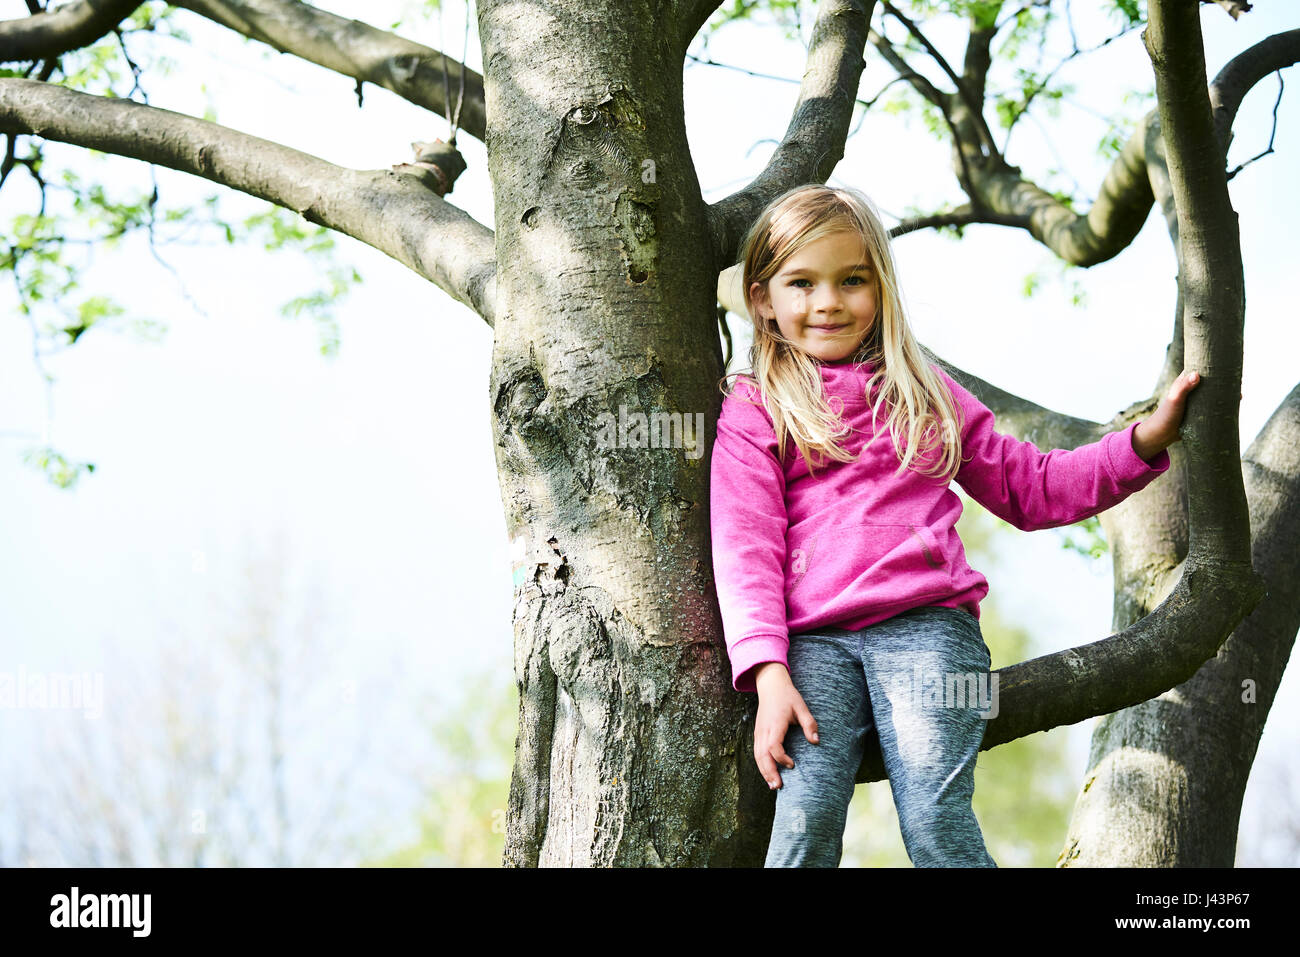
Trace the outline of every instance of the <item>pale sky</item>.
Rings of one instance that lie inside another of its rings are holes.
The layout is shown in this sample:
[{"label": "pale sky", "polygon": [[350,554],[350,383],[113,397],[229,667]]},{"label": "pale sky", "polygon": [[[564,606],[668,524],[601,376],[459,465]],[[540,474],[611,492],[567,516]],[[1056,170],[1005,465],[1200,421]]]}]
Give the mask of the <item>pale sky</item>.
[{"label": "pale sky", "polygon": [[[238,606],[244,564],[280,536],[290,563],[286,595],[295,615],[315,610],[326,638],[347,649],[339,667],[364,683],[361,705],[400,704],[384,734],[408,734],[421,700],[451,701],[470,675],[490,670],[507,681],[513,661],[510,564],[488,419],[491,330],[471,312],[384,254],[339,236],[339,261],[355,265],[365,280],[338,308],[341,354],[322,359],[311,321],[280,318],[280,305],[325,283],[300,256],[221,244],[159,248],[182,281],[158,263],[138,235],[115,250],[97,250],[77,295],[109,294],[133,315],[167,323],[161,345],[96,328],[44,366],[55,376],[52,420],[10,284],[0,295],[0,458],[0,670],[103,671],[107,706],[128,688],[114,677],[115,661],[157,646],[201,642]],[[961,243],[926,233],[900,238],[895,247],[917,335],[946,360],[1060,412],[1104,420],[1151,389],[1172,325],[1175,266],[1161,218],[1153,213],[1135,244],[1115,261],[1071,274],[1088,296],[1077,309],[1051,277],[1032,300],[1020,295],[1028,271],[1056,275],[1050,253],[1018,231],[972,226]],[[193,46],[162,37],[133,37],[132,50],[156,50],[178,61],[174,74],[142,79],[152,105],[201,116],[211,94],[218,122],[355,168],[378,169],[411,159],[410,142],[447,136],[447,122],[370,85],[358,110],[353,82],[179,11]],[[1300,104],[1283,98],[1274,149],[1230,183],[1240,222],[1248,288],[1242,448],[1295,383],[1294,247],[1283,213],[1300,208],[1300,188],[1289,174],[1300,146]],[[707,201],[719,200],[760,171],[784,130],[798,86],[688,63],[685,92],[691,152]],[[1003,608],[1036,636],[1042,653],[1102,638],[1111,628],[1110,568],[1062,550],[1057,532],[1010,536],[996,574],[985,570]],[[1067,162],[1088,201],[1105,171],[1094,146],[1126,89],[1150,87],[1150,68],[1136,31],[1070,72],[1079,87],[1054,124],[1054,149],[1032,121],[1016,131],[1009,159],[1046,184],[1045,169]],[[944,145],[878,111],[863,124],[830,182],[863,188],[890,214],[960,200]],[[1300,25],[1293,6],[1266,0],[1236,23],[1212,4],[1202,9],[1211,76],[1231,55],[1268,34]],[[738,25],[723,32],[707,53],[717,61],[796,78],[803,72],[802,51],[770,30]],[[150,188],[146,166],[49,142],[46,170],[70,166],[126,196]],[[162,168],[157,175],[163,205],[172,208],[217,192],[228,220],[263,210],[264,203]],[[1237,120],[1233,164],[1265,149],[1278,82],[1270,77],[1247,98]],[[483,144],[465,135],[459,144],[470,166],[447,199],[490,227],[492,200]],[[22,451],[45,433],[63,454],[98,466],[72,490],[60,491],[20,460]],[[1291,668],[1255,765],[1293,759],[1296,682]],[[436,22],[402,33],[460,56],[464,7],[450,3],[441,45]],[[385,28],[412,4],[355,1],[320,6]],[[19,169],[0,192],[0,222],[35,209],[35,192]],[[891,75],[870,48],[859,95],[871,97]],[[1072,728],[1071,757],[1082,772],[1091,722]],[[473,23],[467,62],[482,72]],[[32,741],[2,733],[18,752]]]}]

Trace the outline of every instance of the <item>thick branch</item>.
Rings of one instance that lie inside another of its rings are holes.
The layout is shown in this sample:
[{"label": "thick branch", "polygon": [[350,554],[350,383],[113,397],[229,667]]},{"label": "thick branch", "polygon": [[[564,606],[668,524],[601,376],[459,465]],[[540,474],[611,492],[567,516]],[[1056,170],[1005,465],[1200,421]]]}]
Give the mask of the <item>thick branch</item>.
[{"label": "thick branch", "polygon": [[140,0],[81,0],[53,11],[38,13],[22,18],[0,21],[0,63],[34,61],[54,58],[64,53],[90,44],[109,33],[140,4]]},{"label": "thick branch", "polygon": [[[1153,110],[1145,116],[1106,175],[1097,201],[1086,214],[1077,214],[1012,169],[980,180],[980,191],[990,208],[1004,214],[1029,214],[1031,234],[1068,263],[1087,266],[1111,259],[1129,245],[1144,223],[1154,197],[1150,165],[1164,166],[1163,146],[1157,114]],[[1300,61],[1300,29],[1268,37],[1234,57],[1219,73],[1210,88],[1216,138],[1226,156],[1231,127],[1244,95],[1265,76]],[[1151,154],[1154,147],[1161,155]]]},{"label": "thick branch", "polygon": [[670,22],[676,26],[681,49],[685,51],[699,31],[713,14],[722,4],[722,0],[675,0]]},{"label": "thick branch", "polygon": [[[970,15],[971,26],[963,64],[962,82],[975,102],[982,106],[985,101],[987,76],[992,61],[991,44],[999,28],[995,18],[1002,7],[1000,3],[979,11],[972,11]],[[990,132],[990,145],[992,140]]]},{"label": "thick branch", "polygon": [[1071,449],[1100,440],[1103,435],[1122,425],[1119,417],[1107,424],[1071,416],[1039,405],[1027,399],[1004,390],[950,363],[923,346],[923,352],[961,385],[972,393],[994,413],[996,429],[1004,433],[1032,443],[1041,451],[1046,452],[1055,449]]},{"label": "thick branch", "polygon": [[1208,93],[1198,8],[1165,0],[1152,0],[1144,41],[1153,64],[1168,166],[1178,219],[1185,362],[1202,376],[1195,395],[1189,398],[1183,432],[1193,476],[1188,483],[1189,562],[1250,564],[1249,511],[1241,478],[1238,414],[1243,353],[1244,283],[1237,218],[1229,199],[1222,152],[1204,147],[1215,142],[1215,130]]},{"label": "thick branch", "polygon": [[495,311],[495,265],[493,232],[423,186],[416,177],[387,170],[358,171],[340,167],[305,153],[196,118],[123,99],[94,96],[38,81],[0,78],[0,132],[31,134],[188,172],[298,212],[309,221],[345,233],[395,258],[478,312],[491,326]]},{"label": "thick branch", "polygon": [[1097,199],[1085,214],[1075,211],[1022,175],[1017,167],[1004,167],[978,177],[977,194],[991,210],[1008,215],[1028,215],[1030,234],[1063,260],[1074,265],[1091,266],[1114,257],[1131,243],[1145,222],[1154,199],[1146,173],[1146,131],[1156,114],[1152,111],[1145,116],[1107,172]]},{"label": "thick branch", "polygon": [[[1263,78],[1300,60],[1300,29],[1271,36],[1235,56],[1218,74],[1208,90],[1213,112],[1215,135],[1225,162],[1236,114],[1244,95]],[[1149,123],[1146,140],[1147,178],[1165,221],[1181,271],[1182,254],[1177,213],[1159,120]],[[1172,336],[1156,386],[1156,392],[1163,392],[1184,369],[1183,299],[1180,288]]]},{"label": "thick branch", "polygon": [[752,183],[708,208],[713,251],[718,268],[737,259],[741,237],[767,202],[791,188],[810,182],[825,182],[842,156],[864,61],[862,57],[875,0],[825,0],[819,5],[799,97],[784,137],[766,167]]},{"label": "thick branch", "polygon": [[[483,76],[433,49],[353,19],[338,16],[295,0],[175,0],[175,4],[256,40],[349,77],[382,87],[417,105],[451,118],[463,72],[464,76],[464,100],[460,108],[459,128],[482,142],[485,138],[486,122]],[[449,82],[452,104],[448,105],[444,84],[444,64]]]},{"label": "thick branch", "polygon": [[869,40],[901,77],[908,79],[923,97],[941,110],[953,141],[953,169],[973,208],[987,221],[1026,226],[1031,234],[1069,264],[1089,266],[1110,258],[1127,246],[1141,229],[1152,204],[1151,191],[1145,177],[1145,129],[1154,113],[1145,118],[1109,171],[1097,201],[1087,213],[1081,215],[1021,175],[1020,169],[1007,165],[986,134],[981,108],[989,62],[989,46],[997,27],[980,27],[973,18],[964,67],[964,98],[937,90],[929,80],[916,73],[884,37],[872,30]]}]

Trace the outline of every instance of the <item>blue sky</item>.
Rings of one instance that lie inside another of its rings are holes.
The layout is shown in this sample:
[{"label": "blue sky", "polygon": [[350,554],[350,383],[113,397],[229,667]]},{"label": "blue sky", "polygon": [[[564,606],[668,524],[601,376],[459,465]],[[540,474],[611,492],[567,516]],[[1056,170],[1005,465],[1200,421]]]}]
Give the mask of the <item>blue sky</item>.
[{"label": "blue sky", "polygon": [[[107,702],[131,687],[114,669],[161,646],[198,647],[241,617],[247,564],[278,542],[286,557],[285,606],[291,620],[311,614],[338,655],[334,666],[367,689],[361,703],[395,705],[383,734],[408,733],[422,702],[453,702],[470,675],[490,670],[508,680],[512,657],[510,561],[493,456],[488,395],[492,333],[479,318],[404,267],[354,240],[339,238],[340,260],[356,265],[365,280],[340,307],[341,353],[324,360],[311,322],[281,318],[279,305],[322,284],[313,266],[296,256],[222,245],[162,247],[179,281],[135,237],[114,251],[99,250],[82,276],[82,291],[104,293],[169,329],[158,345],[97,328],[45,366],[55,375],[52,417],[9,286],[0,297],[0,443],[0,668],[104,671]],[[1112,262],[1070,275],[1087,293],[1084,307],[1069,306],[1064,284],[1049,278],[1032,300],[1020,294],[1027,272],[1053,269],[1048,252],[1020,233],[973,226],[962,243],[918,233],[896,243],[903,286],[920,339],[962,368],[1061,412],[1103,420],[1151,389],[1172,323],[1175,266],[1161,220],[1154,214],[1131,249]],[[201,116],[210,98],[219,122],[355,168],[379,169],[411,158],[410,142],[448,134],[446,122],[371,86],[358,110],[352,81],[249,42],[181,10],[193,47],[160,36],[131,41],[178,61],[172,77],[142,80],[153,105]],[[1249,167],[1230,184],[1241,227],[1247,286],[1243,448],[1295,383],[1294,247],[1284,219],[1300,199],[1293,176],[1300,110],[1292,96],[1282,101],[1274,154]],[[759,171],[785,128],[798,86],[691,64],[685,74],[690,151],[708,201],[717,201]],[[1042,653],[1096,639],[1110,632],[1110,569],[1063,550],[1056,532],[1009,536],[992,584],[1003,607],[1040,638]],[[1053,145],[1030,123],[1016,133],[1009,159],[1034,176],[1065,161],[1090,198],[1106,169],[1094,146],[1127,89],[1150,87],[1149,65],[1135,32],[1074,71],[1077,91],[1052,121]],[[864,188],[888,213],[959,199],[944,149],[916,124],[873,113],[852,140],[832,182]],[[1262,2],[1236,24],[1213,5],[1202,10],[1210,73],[1255,40],[1298,24],[1286,4]],[[708,52],[716,60],[797,79],[803,52],[771,31],[741,25],[723,32]],[[49,143],[46,159],[123,190],[148,188],[144,165]],[[60,491],[20,460],[21,450],[45,434],[67,456],[98,466],[74,490]],[[1266,147],[1277,82],[1269,78],[1243,104],[1230,160],[1237,163]],[[448,199],[487,225],[492,224],[492,199],[483,144],[461,137],[469,168]],[[157,171],[163,204],[179,205],[219,191],[227,219],[259,212],[266,204],[168,170]],[[1285,682],[1256,767],[1294,753],[1295,681]],[[323,3],[333,12],[385,27],[412,4]],[[18,171],[0,194],[1,221],[34,208],[35,195]],[[870,49],[860,92],[869,97],[890,77]],[[446,48],[458,56],[464,23],[460,6],[446,11]],[[1082,771],[1090,725],[1073,728],[1070,747]],[[405,34],[439,47],[436,21]],[[472,23],[467,61],[481,70]],[[31,740],[3,734],[19,750]]]}]

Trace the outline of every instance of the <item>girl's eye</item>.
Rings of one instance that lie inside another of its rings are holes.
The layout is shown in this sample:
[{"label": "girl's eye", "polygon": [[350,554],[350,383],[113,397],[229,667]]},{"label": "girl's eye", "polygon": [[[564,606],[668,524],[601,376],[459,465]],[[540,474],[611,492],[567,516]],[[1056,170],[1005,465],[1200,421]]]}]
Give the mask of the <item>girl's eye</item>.
[{"label": "girl's eye", "polygon": [[[854,275],[845,280],[848,283],[864,284],[868,281],[865,277],[858,275]],[[797,278],[790,281],[789,285],[797,287],[797,284],[802,283],[808,283],[809,280],[802,278]]]}]

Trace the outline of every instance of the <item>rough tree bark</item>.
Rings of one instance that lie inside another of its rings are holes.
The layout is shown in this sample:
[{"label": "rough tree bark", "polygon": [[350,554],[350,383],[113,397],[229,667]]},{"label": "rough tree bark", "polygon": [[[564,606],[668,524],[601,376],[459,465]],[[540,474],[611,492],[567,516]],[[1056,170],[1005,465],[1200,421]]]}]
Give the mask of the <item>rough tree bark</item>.
[{"label": "rough tree bark", "polygon": [[480,0],[488,147],[495,200],[498,311],[490,389],[501,489],[512,543],[523,558],[514,614],[520,721],[509,803],[505,861],[511,865],[640,866],[726,864],[752,859],[759,828],[746,827],[745,815],[762,816],[759,794],[736,761],[743,752],[744,702],[729,694],[725,654],[720,654],[707,559],[707,455],[687,456],[684,448],[598,448],[601,415],[673,413],[694,425],[697,410],[716,418],[722,357],[715,326],[704,204],[690,166],[682,112],[680,24],[662,4],[561,2],[542,7]]}]

